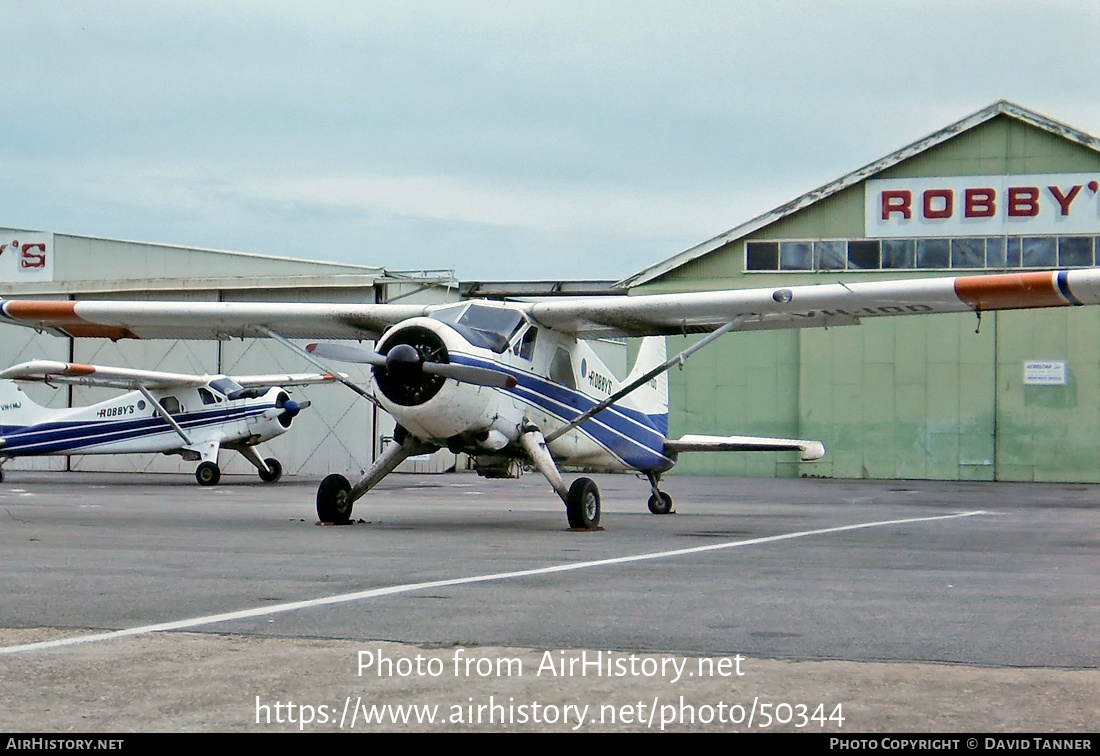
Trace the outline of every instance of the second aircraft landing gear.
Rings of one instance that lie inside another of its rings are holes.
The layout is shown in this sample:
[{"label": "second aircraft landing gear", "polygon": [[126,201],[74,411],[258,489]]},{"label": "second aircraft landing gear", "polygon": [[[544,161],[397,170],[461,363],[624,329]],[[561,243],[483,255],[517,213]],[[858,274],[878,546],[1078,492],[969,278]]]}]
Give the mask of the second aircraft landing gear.
[{"label": "second aircraft landing gear", "polygon": [[196,469],[195,476],[198,483],[203,486],[212,486],[217,484],[220,480],[220,469],[215,462],[205,461],[198,465]]},{"label": "second aircraft landing gear", "polygon": [[659,473],[653,472],[647,472],[646,475],[650,483],[653,492],[648,501],[648,507],[652,514],[662,515],[674,513],[674,504],[670,495],[660,490],[658,486],[660,477]]},{"label": "second aircraft landing gear", "polygon": [[280,462],[274,458],[267,458],[264,461],[268,469],[267,471],[261,470],[257,471],[262,482],[272,483],[276,482],[281,478],[282,472],[282,467]]}]

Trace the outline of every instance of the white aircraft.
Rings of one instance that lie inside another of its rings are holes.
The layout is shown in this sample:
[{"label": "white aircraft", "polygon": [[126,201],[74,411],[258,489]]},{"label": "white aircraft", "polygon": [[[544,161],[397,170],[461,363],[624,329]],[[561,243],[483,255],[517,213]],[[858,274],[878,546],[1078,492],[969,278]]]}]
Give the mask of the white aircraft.
[{"label": "white aircraft", "polygon": [[[334,382],[339,379],[333,374],[295,374],[228,377],[195,375],[38,360],[16,365],[0,372],[0,462],[20,456],[161,452],[200,462],[195,473],[198,483],[207,487],[219,483],[218,453],[222,447],[236,450],[257,468],[261,480],[272,483],[280,479],[283,468],[276,458],[261,459],[255,446],[287,431],[294,417],[311,403],[291,400],[284,386]],[[30,381],[131,389],[128,393],[89,406],[61,409],[44,408],[30,400],[17,383]]]},{"label": "white aircraft", "polygon": [[[481,475],[515,478],[527,467],[540,471],[563,501],[572,528],[597,529],[601,513],[599,491],[593,480],[581,476],[566,487],[560,467],[642,472],[651,484],[649,507],[655,514],[672,511],[672,500],[658,485],[681,451],[798,449],[806,460],[825,453],[818,442],[791,439],[691,436],[668,440],[667,371],[722,334],[740,330],[855,325],[863,318],[956,312],[1051,307],[1100,303],[1100,268],[1087,269],[615,297],[564,297],[535,302],[472,301],[449,305],[54,301],[0,301],[0,320],[68,336],[119,338],[191,338],[268,337],[277,339],[325,371],[321,357],[373,364],[373,393],[354,387],[377,402],[398,421],[397,440],[353,487],[345,477],[332,474],[320,484],[316,506],[322,522],[348,522],[353,504],[407,457],[444,447],[468,454]],[[707,336],[672,359],[664,359],[663,338],[644,338],[633,370],[619,381],[583,339],[593,336],[646,337],[709,332]],[[315,345],[312,354],[289,343],[288,338],[377,339],[374,350],[330,344]]]}]

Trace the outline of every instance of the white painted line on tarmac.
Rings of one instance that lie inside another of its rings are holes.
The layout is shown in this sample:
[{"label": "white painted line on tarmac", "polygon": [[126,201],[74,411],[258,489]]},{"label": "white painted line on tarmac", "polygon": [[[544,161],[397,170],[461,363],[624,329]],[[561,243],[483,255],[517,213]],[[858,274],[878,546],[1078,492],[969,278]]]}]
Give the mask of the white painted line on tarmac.
[{"label": "white painted line on tarmac", "polygon": [[44,641],[0,648],[0,654],[7,654],[77,645],[159,632],[185,629],[234,620],[265,616],[310,608],[351,602],[434,588],[498,581],[636,562],[640,562],[789,540],[805,537],[896,525],[937,521],[992,514],[981,510],[948,515],[881,521],[819,529],[695,547],[559,565],[541,568],[400,585],[281,604],[150,625],[103,633]]}]

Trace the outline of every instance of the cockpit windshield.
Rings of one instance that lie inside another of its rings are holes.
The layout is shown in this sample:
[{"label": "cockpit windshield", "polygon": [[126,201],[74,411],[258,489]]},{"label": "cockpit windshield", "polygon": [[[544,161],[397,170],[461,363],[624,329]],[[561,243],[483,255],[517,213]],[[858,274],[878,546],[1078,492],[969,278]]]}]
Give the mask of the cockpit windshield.
[{"label": "cockpit windshield", "polygon": [[240,391],[244,388],[231,378],[223,377],[210,381],[209,386],[224,395],[228,398],[232,398],[232,394]]},{"label": "cockpit windshield", "polygon": [[511,340],[526,321],[522,312],[506,307],[494,307],[472,303],[462,307],[450,307],[432,312],[431,317],[451,325],[474,345],[500,353],[506,350]]}]

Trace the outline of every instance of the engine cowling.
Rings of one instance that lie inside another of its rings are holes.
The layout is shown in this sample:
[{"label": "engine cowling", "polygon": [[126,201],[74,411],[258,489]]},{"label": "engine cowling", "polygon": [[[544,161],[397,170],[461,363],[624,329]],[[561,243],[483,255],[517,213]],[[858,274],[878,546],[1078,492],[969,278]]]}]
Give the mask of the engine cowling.
[{"label": "engine cowling", "polygon": [[445,383],[446,378],[424,372],[421,367],[424,362],[449,363],[449,352],[441,337],[429,328],[417,325],[410,325],[401,328],[388,335],[379,343],[377,351],[386,356],[386,364],[372,368],[376,383],[383,396],[398,405],[409,407],[421,405],[436,396]]}]

